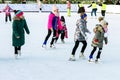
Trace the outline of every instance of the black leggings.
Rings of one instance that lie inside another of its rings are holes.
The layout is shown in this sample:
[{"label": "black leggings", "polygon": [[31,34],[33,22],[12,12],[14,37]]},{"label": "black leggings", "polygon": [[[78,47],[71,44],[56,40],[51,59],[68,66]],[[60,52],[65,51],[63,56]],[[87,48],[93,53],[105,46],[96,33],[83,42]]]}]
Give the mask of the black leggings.
[{"label": "black leggings", "polygon": [[48,33],[45,39],[46,43],[49,38],[52,32],[49,28],[48,31]]},{"label": "black leggings", "polygon": [[18,54],[18,50],[21,50],[21,46],[16,46],[18,47],[14,47],[15,53],[16,54]]},{"label": "black leggings", "polygon": [[53,35],[52,39],[50,43],[50,45],[54,44],[54,43],[56,39],[56,30],[53,30]]},{"label": "black leggings", "polygon": [[[62,31],[58,30],[58,35],[62,34],[61,35],[60,37],[62,41],[63,39],[64,41],[65,32],[60,32]],[[57,41],[59,37],[60,36],[56,37],[56,41]]]},{"label": "black leggings", "polygon": [[75,45],[72,51],[72,55],[75,55],[75,53],[78,47],[80,42],[83,44],[81,51],[81,53],[85,53],[84,52],[87,46],[87,42],[85,41],[78,41],[78,39],[75,43]]},{"label": "black leggings", "polygon": [[8,17],[9,17],[9,21],[12,21],[11,20],[11,15],[7,15],[6,13],[5,18],[5,22],[7,22],[8,21]]},{"label": "black leggings", "polygon": [[105,12],[107,11],[103,10],[101,11],[101,15],[105,17]]},{"label": "black leggings", "polygon": [[[102,48],[99,48],[98,53],[96,57],[96,59],[99,59],[102,51]],[[90,56],[94,56],[93,55],[97,49],[97,47],[93,47],[93,49],[90,55]]]}]

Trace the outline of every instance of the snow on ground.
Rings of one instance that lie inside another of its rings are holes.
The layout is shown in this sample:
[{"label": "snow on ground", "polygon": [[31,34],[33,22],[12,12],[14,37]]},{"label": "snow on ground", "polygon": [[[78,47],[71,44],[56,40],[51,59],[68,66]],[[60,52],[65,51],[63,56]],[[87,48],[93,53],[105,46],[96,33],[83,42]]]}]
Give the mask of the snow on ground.
[{"label": "snow on ground", "polygon": [[[77,13],[73,13],[71,14],[72,16],[71,17],[67,17],[66,13],[60,13],[60,15],[64,15],[65,17],[68,30],[68,39],[65,39],[66,43],[64,44],[61,43],[60,38],[58,41],[56,45],[56,49],[52,49],[48,46],[51,40],[51,36],[49,40],[48,39],[47,49],[44,49],[41,47],[45,37],[47,33],[47,21],[49,13],[26,13],[24,14],[30,30],[30,35],[26,35],[26,42],[24,46],[22,46],[22,56],[17,60],[15,60],[14,55],[14,49],[12,45],[12,23],[8,22],[9,23],[5,23],[4,19],[4,15],[2,12],[0,15],[0,67],[0,80],[118,80],[120,79],[119,74],[120,74],[119,69],[120,65],[119,61],[120,61],[119,55],[120,57],[119,51],[120,39],[119,34],[120,36],[120,29],[119,24],[120,14],[106,14],[106,19],[109,23],[109,44],[104,46],[103,51],[101,57],[102,61],[98,64],[93,63],[89,63],[87,60],[89,59],[82,60],[78,58],[80,51],[81,47],[81,43],[78,48],[75,56],[77,60],[77,61],[72,62],[68,60],[72,51],[72,49],[74,45],[74,33],[76,26],[76,20],[79,19],[79,15]],[[91,41],[94,34],[92,31],[96,23],[98,23],[97,19],[91,19],[90,14],[89,12],[88,15],[88,27],[92,33],[88,35],[88,45],[86,50],[85,53],[87,59],[92,49],[91,45]],[[100,16],[100,13],[98,13],[98,16]]]}]

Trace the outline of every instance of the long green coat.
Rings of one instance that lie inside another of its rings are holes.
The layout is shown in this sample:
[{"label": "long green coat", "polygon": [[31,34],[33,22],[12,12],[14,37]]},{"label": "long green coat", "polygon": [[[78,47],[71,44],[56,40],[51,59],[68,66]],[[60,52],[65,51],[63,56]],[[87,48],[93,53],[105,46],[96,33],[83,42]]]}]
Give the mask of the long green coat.
[{"label": "long green coat", "polygon": [[18,47],[16,46],[21,46],[25,44],[25,32],[24,32],[25,30],[28,35],[30,32],[27,25],[26,21],[23,17],[23,19],[20,19],[16,17],[13,18],[12,31],[13,29],[12,38],[12,45]]}]

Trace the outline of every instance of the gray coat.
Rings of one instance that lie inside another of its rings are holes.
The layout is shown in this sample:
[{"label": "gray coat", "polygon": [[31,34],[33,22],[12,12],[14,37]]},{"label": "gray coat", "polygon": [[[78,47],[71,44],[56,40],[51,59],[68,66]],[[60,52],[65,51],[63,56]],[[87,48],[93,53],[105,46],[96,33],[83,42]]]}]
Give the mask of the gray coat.
[{"label": "gray coat", "polygon": [[[104,40],[106,45],[108,42],[107,37],[104,37],[105,32],[103,28],[101,26],[97,26],[96,28],[95,26],[94,32],[95,30],[95,35],[92,41],[92,46],[95,47],[102,48],[103,46],[103,42]],[[96,40],[98,41],[95,41]]]},{"label": "gray coat", "polygon": [[90,33],[90,32],[87,28],[87,21],[86,21],[83,19],[78,19],[76,23],[76,27],[77,25],[74,36],[74,40],[77,41],[77,40],[80,41],[85,41],[87,39],[85,39],[87,35],[86,34],[86,33]]}]

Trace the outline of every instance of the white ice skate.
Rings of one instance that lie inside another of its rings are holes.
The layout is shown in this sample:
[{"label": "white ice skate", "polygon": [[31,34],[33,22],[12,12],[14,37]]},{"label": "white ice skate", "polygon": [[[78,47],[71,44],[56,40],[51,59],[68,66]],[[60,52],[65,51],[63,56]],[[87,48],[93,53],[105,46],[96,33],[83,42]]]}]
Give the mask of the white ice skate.
[{"label": "white ice skate", "polygon": [[79,58],[82,59],[86,59],[86,58],[83,53],[80,53]]},{"label": "white ice skate", "polygon": [[44,44],[41,46],[44,48],[46,48],[46,45]]},{"label": "white ice skate", "polygon": [[95,63],[101,62],[101,59],[97,59],[96,58]]},{"label": "white ice skate", "polygon": [[18,50],[18,53],[20,57],[21,55],[21,50]]},{"label": "white ice skate", "polygon": [[54,44],[53,44],[49,46],[51,47],[49,48],[56,48]]},{"label": "white ice skate", "polygon": [[90,62],[94,62],[94,60],[92,58],[88,60]]},{"label": "white ice skate", "polygon": [[15,59],[18,59],[18,54],[13,55],[15,56]]},{"label": "white ice skate", "polygon": [[69,61],[76,61],[75,56],[73,55],[71,55],[69,59]]}]

